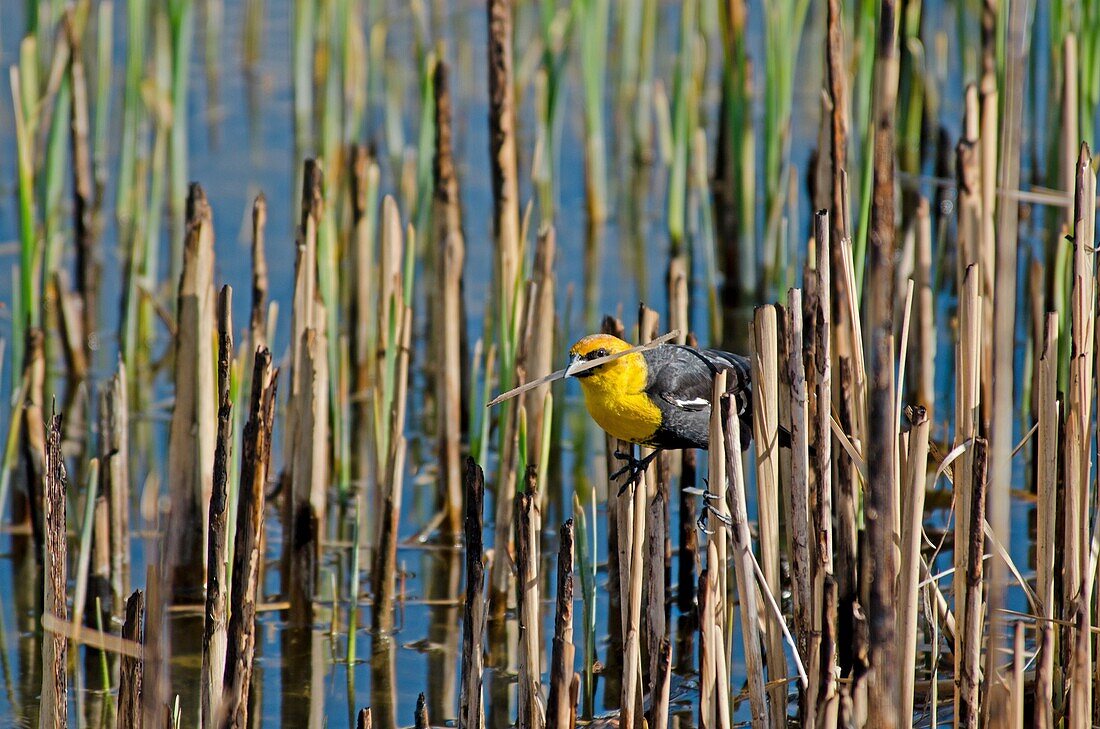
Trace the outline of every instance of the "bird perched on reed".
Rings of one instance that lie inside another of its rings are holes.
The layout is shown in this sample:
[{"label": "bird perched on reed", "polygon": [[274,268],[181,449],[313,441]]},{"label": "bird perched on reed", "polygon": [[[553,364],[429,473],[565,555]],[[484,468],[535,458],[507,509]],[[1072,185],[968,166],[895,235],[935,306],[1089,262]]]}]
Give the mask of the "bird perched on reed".
[{"label": "bird perched on reed", "polygon": [[596,367],[584,368],[585,363],[631,349],[630,344],[610,334],[593,334],[580,339],[570,349],[570,364],[564,375],[579,379],[588,412],[598,425],[616,439],[656,449],[640,461],[628,453],[616,452],[615,457],[627,462],[612,478],[631,472],[631,481],[635,480],[661,450],[691,448],[707,449],[709,445],[709,426],[714,380],[719,372],[727,372],[726,393],[732,396],[742,423],[741,436],[743,449],[751,437],[751,372],[749,358],[716,349],[698,349],[678,344],[663,344],[653,348],[629,353]]}]

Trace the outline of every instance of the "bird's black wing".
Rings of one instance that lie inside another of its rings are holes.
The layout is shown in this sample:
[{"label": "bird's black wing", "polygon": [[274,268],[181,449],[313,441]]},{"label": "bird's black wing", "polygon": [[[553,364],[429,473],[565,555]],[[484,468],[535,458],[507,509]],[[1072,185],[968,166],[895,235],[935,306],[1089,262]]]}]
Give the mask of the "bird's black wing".
[{"label": "bird's black wing", "polygon": [[[649,370],[648,393],[664,405],[666,426],[678,429],[699,447],[705,447],[708,439],[707,424],[712,397],[714,378],[721,371],[727,372],[727,393],[734,395],[737,411],[743,423],[751,424],[751,370],[749,360],[745,357],[719,350],[696,350],[682,345],[665,345],[645,352]],[[751,428],[743,428],[742,440],[751,435]]]}]

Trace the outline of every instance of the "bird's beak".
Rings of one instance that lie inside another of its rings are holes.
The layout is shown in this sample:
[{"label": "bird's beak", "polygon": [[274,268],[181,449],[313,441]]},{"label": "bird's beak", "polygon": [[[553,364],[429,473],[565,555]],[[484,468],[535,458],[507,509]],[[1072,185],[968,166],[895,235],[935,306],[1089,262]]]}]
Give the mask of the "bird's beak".
[{"label": "bird's beak", "polygon": [[[577,377],[578,375],[576,371],[579,366],[586,361],[579,355],[574,354],[571,358],[564,375],[565,378],[573,377]],[[588,372],[582,372],[579,376],[584,376]]]}]

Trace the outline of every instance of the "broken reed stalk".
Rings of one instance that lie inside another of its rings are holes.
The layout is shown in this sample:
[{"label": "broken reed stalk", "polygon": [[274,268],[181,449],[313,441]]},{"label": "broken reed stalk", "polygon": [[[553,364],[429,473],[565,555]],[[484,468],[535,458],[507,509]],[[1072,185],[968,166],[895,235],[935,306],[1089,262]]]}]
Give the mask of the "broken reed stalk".
[{"label": "broken reed stalk", "polygon": [[898,691],[899,720],[903,726],[912,727],[913,719],[915,668],[917,664],[918,609],[924,508],[927,474],[927,465],[930,422],[924,406],[909,406],[906,414],[911,425],[906,463],[905,489],[902,494],[901,559],[898,593],[897,620],[902,642],[900,653],[901,670]]},{"label": "broken reed stalk", "polygon": [[249,418],[242,433],[242,450],[232,574],[231,607],[227,635],[227,650],[223,686],[224,700],[221,705],[218,725],[225,728],[240,729],[247,727],[249,710],[248,691],[252,678],[256,627],[255,620],[259,573],[262,556],[259,551],[264,525],[265,492],[270,466],[272,425],[275,409],[277,372],[273,370],[271,352],[265,347],[259,347],[255,353]]},{"label": "broken reed stalk", "polygon": [[[716,522],[708,530],[705,569],[701,574],[699,592],[700,672],[700,726],[706,729],[718,729],[729,724],[728,667],[724,665],[727,651],[724,629],[727,624],[727,540],[721,530],[729,517],[729,510],[726,462],[722,438],[721,397],[726,388],[727,372],[721,371],[715,378],[712,393],[712,404],[709,425],[709,442],[715,445],[708,450],[708,479],[704,505],[707,523]],[[764,684],[759,673],[755,682],[750,668],[750,703],[755,721],[758,715],[754,683]],[[746,638],[746,647],[751,640],[755,644],[756,670],[762,671],[757,640]],[[762,689],[759,700],[763,701]]]},{"label": "broken reed stalk", "polygon": [[812,600],[812,570],[810,545],[809,476],[809,458],[807,408],[807,386],[803,356],[803,312],[801,291],[795,287],[788,291],[787,319],[785,328],[787,359],[786,365],[790,391],[790,407],[791,471],[784,490],[787,510],[786,528],[788,537],[795,633],[798,644],[798,651],[807,665],[810,682],[799,703],[799,714],[805,727],[813,727],[816,716],[816,694],[818,674],[808,657],[817,655],[816,647],[811,647],[814,604]]},{"label": "broken reed stalk", "polygon": [[[555,290],[556,234],[553,225],[546,225],[540,229],[536,245],[528,305],[528,320],[525,326],[525,338],[522,345],[524,377],[528,382],[543,377],[552,372],[554,355]],[[549,464],[544,462],[543,443],[548,442],[553,409],[550,383],[528,390],[523,401],[527,419],[527,446],[528,462],[537,462],[539,469],[539,489],[545,499],[547,495],[546,475]]]},{"label": "broken reed stalk", "polygon": [[218,417],[216,447],[214,457],[213,486],[209,507],[209,523],[205,604],[201,672],[201,713],[203,726],[212,726],[220,704],[225,668],[227,643],[226,626],[227,593],[226,576],[226,561],[228,557],[227,527],[229,462],[231,457],[233,433],[233,420],[230,386],[233,353],[232,316],[232,288],[225,285],[220,292],[218,302],[218,357],[217,361],[218,391]]},{"label": "broken reed stalk", "polygon": [[976,729],[979,725],[979,703],[981,640],[983,623],[982,612],[982,595],[984,544],[984,520],[987,482],[988,448],[984,438],[976,438],[973,442],[973,471],[970,516],[967,535],[968,543],[968,561],[963,576],[965,612],[963,651],[960,660],[960,669],[955,678],[955,691],[958,696],[958,726],[964,729]]},{"label": "broken reed stalk", "polygon": [[171,508],[168,518],[167,565],[168,595],[172,602],[199,602],[205,574],[208,505],[212,487],[216,424],[214,351],[209,342],[209,334],[216,326],[213,278],[214,264],[214,235],[211,209],[203,189],[195,183],[190,189],[187,202],[186,228],[177,304],[177,335],[175,339],[175,397],[170,429],[168,467]]},{"label": "broken reed stalk", "polygon": [[[67,599],[67,579],[66,504],[67,478],[61,452],[62,427],[60,415],[53,415],[46,436],[46,453],[42,503],[44,540],[43,613],[63,621],[68,620]],[[39,725],[41,729],[62,729],[68,725],[68,691],[67,658],[68,636],[62,632],[49,631],[42,638],[42,675]]]},{"label": "broken reed stalk", "polygon": [[1036,457],[1037,463],[1036,486],[1037,495],[1036,538],[1036,591],[1042,610],[1037,625],[1041,635],[1037,641],[1039,653],[1035,687],[1036,727],[1054,728],[1053,694],[1054,648],[1052,619],[1062,616],[1061,606],[1055,606],[1055,554],[1058,549],[1056,534],[1058,491],[1059,415],[1057,386],[1059,341],[1057,311],[1046,314],[1044,344],[1039,363],[1037,402],[1038,427]]},{"label": "broken reed stalk", "polygon": [[424,693],[420,693],[417,697],[414,714],[414,729],[430,729],[430,722],[427,707],[426,698]]},{"label": "broken reed stalk", "polygon": [[464,476],[465,506],[464,531],[465,535],[466,585],[463,620],[461,682],[459,708],[457,724],[458,729],[481,729],[483,721],[482,701],[483,661],[482,645],[485,625],[483,531],[484,474],[471,456],[466,458]]},{"label": "broken reed stalk", "polygon": [[[716,380],[712,402],[721,405],[712,409],[720,414],[711,416],[711,443],[724,443],[724,460],[729,482],[727,491],[731,538],[731,559],[740,605],[741,623],[752,725],[754,729],[762,729],[769,725],[769,714],[772,710],[785,713],[785,691],[781,705],[769,707],[765,696],[764,673],[760,652],[759,627],[761,623],[757,605],[757,592],[742,465],[739,409],[735,400],[724,395],[725,376],[720,375]],[[728,676],[725,683],[720,685],[722,691],[727,691]],[[725,724],[719,722],[718,727],[728,726],[728,717]],[[715,448],[720,454],[723,448]],[[717,524],[715,531],[721,533]]]},{"label": "broken reed stalk", "polygon": [[1094,344],[1096,318],[1095,223],[1096,182],[1088,145],[1082,143],[1077,161],[1074,204],[1073,245],[1073,281],[1071,299],[1071,355],[1069,367],[1068,405],[1065,426],[1065,556],[1066,572],[1070,573],[1070,559],[1077,563],[1063,585],[1064,618],[1078,625],[1068,643],[1072,656],[1067,675],[1070,702],[1069,717],[1072,726],[1088,726],[1091,722],[1092,694],[1092,658],[1089,632],[1094,570],[1090,570],[1090,550],[1091,532],[1088,515],[1092,512],[1090,440],[1095,371]]},{"label": "broken reed stalk", "polygon": [[[143,680],[143,658],[123,654],[120,660],[117,718],[118,729],[139,729],[141,725],[142,686]],[[140,590],[135,590],[126,601],[121,636],[125,640],[140,644],[144,644],[144,632],[145,594]]]},{"label": "broken reed stalk", "polygon": [[540,519],[537,494],[535,490],[536,468],[531,464],[525,475],[526,489],[515,498],[514,526],[515,530],[517,589],[517,609],[519,636],[518,685],[518,729],[542,729],[545,723],[541,693],[539,594],[538,564]]},{"label": "broken reed stalk", "polygon": [[434,221],[434,239],[441,249],[440,261],[437,265],[438,287],[436,322],[439,342],[439,359],[436,379],[438,390],[440,470],[443,476],[443,496],[447,529],[455,535],[462,530],[462,480],[461,441],[463,430],[462,390],[465,370],[462,353],[465,312],[462,299],[465,244],[462,232],[458,183],[452,145],[452,104],[448,84],[448,65],[440,59],[435,65],[433,86],[435,97],[432,216]]},{"label": "broken reed stalk", "polygon": [[568,519],[559,529],[559,548],[557,566],[557,595],[550,672],[550,683],[547,703],[546,726],[550,729],[574,729],[571,720],[576,703],[571,703],[570,686],[574,677],[575,646],[573,642],[574,560],[574,519]]},{"label": "broken reed stalk", "polygon": [[[252,268],[251,285],[251,304],[249,324],[249,346],[252,352],[262,346],[268,346],[267,320],[268,292],[269,287],[266,251],[266,238],[267,208],[266,198],[261,191],[254,200],[252,212],[251,259]],[[365,285],[361,278],[358,285]]]},{"label": "broken reed stalk", "polygon": [[896,1],[884,0],[880,7],[874,83],[874,131],[873,184],[869,240],[867,300],[870,350],[868,439],[865,452],[875,454],[868,464],[866,575],[870,642],[867,721],[880,729],[894,729],[898,724],[895,604],[895,578],[896,572],[894,536],[897,466],[893,375],[895,363],[893,340],[895,233],[895,203],[894,172],[895,160],[894,117],[898,80]]},{"label": "broken reed stalk", "polygon": [[357,716],[356,725],[356,729],[373,729],[373,719],[370,707],[365,707],[360,710]]},{"label": "broken reed stalk", "polygon": [[[779,526],[778,371],[777,339],[778,335],[776,308],[767,304],[754,310],[753,333],[752,381],[753,441],[756,455],[758,520],[761,567],[769,590],[775,595],[782,594],[780,567]],[[786,722],[786,712],[779,707],[786,707],[786,684],[778,681],[787,677],[784,639],[779,631],[771,630],[765,634],[765,655],[768,668],[769,700],[772,707],[771,722],[772,729],[781,729]]]},{"label": "broken reed stalk", "polygon": [[129,514],[130,510],[129,421],[127,372],[120,358],[117,371],[100,391],[100,455],[102,484],[100,490],[108,499],[111,596],[112,611],[121,616],[125,597],[129,591],[130,573]]},{"label": "broken reed stalk", "polygon": [[388,453],[385,468],[385,478],[381,483],[383,500],[378,533],[378,548],[375,555],[374,582],[375,607],[373,617],[375,630],[389,631],[393,625],[393,609],[397,572],[397,542],[402,500],[404,466],[407,442],[404,436],[412,323],[411,307],[402,306],[398,298],[394,312],[397,317],[395,332],[396,338],[389,346],[393,351],[392,397],[387,425]]},{"label": "broken reed stalk", "polygon": [[90,122],[88,84],[84,63],[83,32],[86,26],[87,12],[82,12],[79,21],[76,17],[78,10],[65,14],[64,27],[70,47],[68,73],[72,97],[70,108],[70,140],[72,152],[72,174],[73,214],[76,249],[77,292],[82,303],[81,338],[81,351],[90,357],[97,316],[97,296],[99,267],[94,220],[95,196],[90,139]]}]

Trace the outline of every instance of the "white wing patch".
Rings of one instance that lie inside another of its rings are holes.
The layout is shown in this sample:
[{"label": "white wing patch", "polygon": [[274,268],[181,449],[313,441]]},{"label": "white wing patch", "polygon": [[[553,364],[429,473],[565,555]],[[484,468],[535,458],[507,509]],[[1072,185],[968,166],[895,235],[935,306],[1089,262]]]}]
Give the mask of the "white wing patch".
[{"label": "white wing patch", "polygon": [[697,411],[702,410],[709,406],[710,402],[704,398],[701,397],[688,400],[673,399],[672,404],[681,409],[692,411]]}]

